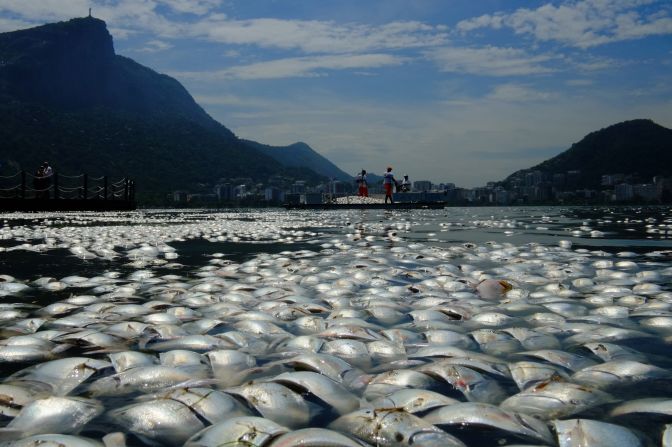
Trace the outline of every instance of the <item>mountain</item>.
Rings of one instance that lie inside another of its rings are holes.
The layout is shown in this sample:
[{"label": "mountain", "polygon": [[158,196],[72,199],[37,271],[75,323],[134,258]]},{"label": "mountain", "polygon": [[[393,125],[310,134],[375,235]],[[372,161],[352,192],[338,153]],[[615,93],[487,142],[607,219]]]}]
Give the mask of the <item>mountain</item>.
[{"label": "mountain", "polygon": [[329,178],[335,178],[342,181],[353,181],[353,176],[346,173],[339,168],[330,161],[315,151],[308,145],[302,142],[298,142],[291,145],[282,147],[266,145],[251,141],[244,141],[249,145],[263,153],[273,158],[285,166],[294,167],[305,167],[310,169],[319,174]]},{"label": "mountain", "polygon": [[158,73],[114,52],[112,39],[103,20],[87,17],[0,34],[0,151],[1,175],[21,169],[31,171],[47,159],[58,172],[65,174],[87,173],[93,176],[134,177],[139,193],[163,195],[168,191],[216,181],[220,178],[248,177],[257,182],[265,182],[269,176],[279,175],[290,181],[301,179],[313,184],[324,180],[323,176],[298,163],[284,164],[235,136],[231,131],[208,115],[177,80]]},{"label": "mountain", "polygon": [[608,174],[625,174],[647,182],[655,175],[672,176],[672,130],[659,125],[648,119],[637,119],[616,124],[591,133],[562,153],[531,168],[518,171],[507,178],[504,183],[519,181],[530,171],[539,171],[549,174],[578,171],[576,187],[585,188],[596,188],[600,186],[601,176]]}]

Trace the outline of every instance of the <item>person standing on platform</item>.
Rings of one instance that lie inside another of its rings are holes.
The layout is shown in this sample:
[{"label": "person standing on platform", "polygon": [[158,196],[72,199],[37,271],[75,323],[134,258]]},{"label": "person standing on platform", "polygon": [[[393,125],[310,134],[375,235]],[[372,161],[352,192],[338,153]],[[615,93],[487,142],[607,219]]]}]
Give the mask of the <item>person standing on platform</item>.
[{"label": "person standing on platform", "polygon": [[386,172],[383,177],[383,184],[385,191],[385,203],[387,203],[389,198],[391,204],[395,203],[392,196],[393,189],[396,185],[396,180],[392,172],[392,167],[388,165]]},{"label": "person standing on platform", "polygon": [[45,161],[42,167],[43,172],[42,181],[42,188],[44,191],[44,198],[49,198],[50,196],[49,188],[50,188],[52,181],[53,174],[53,170],[49,164]]},{"label": "person standing on platform", "polygon": [[403,179],[401,183],[401,192],[409,192],[411,188],[411,185],[408,175],[404,175]]},{"label": "person standing on platform", "polygon": [[366,177],[366,170],[362,169],[362,171],[358,174],[356,178],[356,182],[358,185],[358,196],[363,197],[368,197],[368,185]]},{"label": "person standing on platform", "polygon": [[33,187],[35,191],[35,199],[39,199],[43,198],[44,194],[43,190],[44,186],[44,171],[43,166],[39,166],[34,176],[33,183]]}]

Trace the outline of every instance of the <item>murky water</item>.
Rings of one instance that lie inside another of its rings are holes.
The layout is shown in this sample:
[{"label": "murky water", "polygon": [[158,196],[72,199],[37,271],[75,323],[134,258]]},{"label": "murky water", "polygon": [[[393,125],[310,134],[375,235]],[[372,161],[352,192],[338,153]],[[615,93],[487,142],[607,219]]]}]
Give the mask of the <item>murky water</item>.
[{"label": "murky water", "polygon": [[[110,432],[123,432],[129,445],[181,445],[197,431],[244,415],[260,417],[280,426],[278,433],[258,445],[286,442],[281,433],[312,427],[328,427],[330,432],[310,433],[305,436],[343,436],[366,445],[414,445],[412,436],[440,436],[424,445],[445,445],[450,435],[457,445],[516,444],[568,445],[558,421],[588,419],[626,428],[621,445],[660,445],[672,410],[672,362],[668,357],[672,331],[672,208],[509,207],[398,211],[158,210],[123,213],[3,214],[0,230],[0,346],[1,378],[9,388],[0,394],[25,392],[30,396],[20,403],[0,399],[0,411],[14,440],[54,432],[41,423],[39,416],[28,415],[29,403],[50,408],[52,395],[86,399],[91,417],[61,416],[81,421],[56,432],[94,443]],[[404,404],[397,393],[411,389],[421,399],[429,399],[423,392],[435,392],[465,409],[461,420],[447,415],[446,402],[418,410]],[[381,424],[378,414],[353,416],[355,412],[377,407],[389,412],[390,404],[406,417],[409,433],[369,432]],[[67,358],[100,362],[81,374],[77,366],[57,366],[58,372],[34,373],[23,369]],[[192,392],[219,399],[210,413],[195,405]],[[170,414],[173,422],[161,422],[164,414],[133,413],[148,401]],[[654,397],[658,407],[643,412],[623,405]],[[585,425],[588,438],[612,427]],[[301,371],[317,373],[330,383],[297,375]],[[541,427],[519,422],[528,415],[541,423]],[[344,401],[331,401],[334,386]],[[507,415],[520,418],[506,425],[501,418]],[[190,417],[174,411],[181,404]],[[146,353],[140,361],[128,353]],[[382,398],[394,399],[378,407]]]}]

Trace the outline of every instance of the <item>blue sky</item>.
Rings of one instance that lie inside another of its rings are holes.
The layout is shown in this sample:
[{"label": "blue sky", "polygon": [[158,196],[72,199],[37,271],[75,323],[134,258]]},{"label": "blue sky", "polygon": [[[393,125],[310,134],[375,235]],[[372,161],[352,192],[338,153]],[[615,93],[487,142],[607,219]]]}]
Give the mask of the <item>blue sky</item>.
[{"label": "blue sky", "polygon": [[115,40],[116,52],[178,79],[213,117],[241,137],[277,146],[304,141],[351,174],[362,168],[380,174],[389,163],[399,175],[408,174],[411,179],[451,182],[467,187],[482,185],[556,155],[592,131],[629,119],[648,118],[672,128],[672,3],[668,0],[575,0],[571,1],[457,0],[0,0],[0,31],[9,31],[85,15],[92,6],[94,16],[105,20]]}]

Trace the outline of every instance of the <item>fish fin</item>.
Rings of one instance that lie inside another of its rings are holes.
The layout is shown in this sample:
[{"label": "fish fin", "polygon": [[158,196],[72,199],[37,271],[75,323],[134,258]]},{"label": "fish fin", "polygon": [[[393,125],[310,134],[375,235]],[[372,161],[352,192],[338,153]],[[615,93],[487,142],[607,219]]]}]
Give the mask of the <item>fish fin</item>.
[{"label": "fish fin", "polygon": [[126,447],[126,438],[124,433],[120,432],[113,432],[115,433],[110,433],[104,436],[102,439],[105,447]]},{"label": "fish fin", "polygon": [[15,429],[9,428],[0,428],[0,441],[10,441],[19,439],[26,436],[26,433],[22,430]]}]

